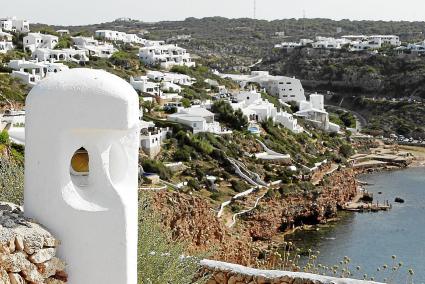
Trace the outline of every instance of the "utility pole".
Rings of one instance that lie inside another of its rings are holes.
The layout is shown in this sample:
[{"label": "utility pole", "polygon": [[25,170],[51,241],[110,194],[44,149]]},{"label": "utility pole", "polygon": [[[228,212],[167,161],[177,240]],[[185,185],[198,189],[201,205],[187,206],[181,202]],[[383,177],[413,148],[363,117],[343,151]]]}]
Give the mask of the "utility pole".
[{"label": "utility pole", "polygon": [[253,19],[256,19],[256,0],[253,0]]},{"label": "utility pole", "polygon": [[303,32],[305,32],[305,27],[306,13],[305,9],[303,9]]}]

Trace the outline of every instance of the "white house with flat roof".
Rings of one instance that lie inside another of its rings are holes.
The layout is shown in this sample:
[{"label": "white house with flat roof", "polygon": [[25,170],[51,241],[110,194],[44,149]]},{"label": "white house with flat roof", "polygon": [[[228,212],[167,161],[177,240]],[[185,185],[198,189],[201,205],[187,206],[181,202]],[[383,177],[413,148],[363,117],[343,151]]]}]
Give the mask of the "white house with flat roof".
[{"label": "white house with flat roof", "polygon": [[214,120],[214,114],[205,108],[198,106],[192,106],[188,108],[178,108],[177,113],[171,114],[167,118],[168,120],[177,122],[192,128],[193,133],[208,132],[216,134],[227,134],[232,132],[222,128],[219,123]]},{"label": "white house with flat roof", "polygon": [[84,50],[78,50],[70,48],[64,49],[54,49],[42,48],[38,48],[32,52],[32,58],[41,61],[49,60],[58,61],[84,62],[90,61]]},{"label": "white house with flat roof", "polygon": [[295,133],[301,133],[304,129],[300,126],[299,126],[296,119],[294,119],[292,115],[286,112],[279,110],[271,103],[267,100],[262,98],[260,93],[254,90],[249,91],[243,91],[233,95],[233,100],[231,104],[233,109],[240,109],[246,117],[247,116],[250,122],[264,122],[271,118],[274,122],[279,123],[290,130]]},{"label": "white house with flat roof", "polygon": [[95,39],[93,38],[95,37],[89,37],[77,36],[75,37],[71,37],[72,41],[75,46],[81,47],[93,45],[94,46],[99,45],[99,41]]},{"label": "white house with flat roof", "polygon": [[370,35],[372,36],[368,36],[368,40],[377,41],[381,41],[382,44],[385,44],[397,47],[401,45],[401,42],[399,36],[393,35]]},{"label": "white house with flat roof", "polygon": [[146,40],[142,38],[141,38],[135,34],[128,34],[124,32],[122,32],[111,30],[97,30],[95,33],[95,37],[98,38],[110,41],[117,41],[126,43],[143,44],[147,41]]},{"label": "white house with flat roof", "polygon": [[169,128],[164,128],[156,127],[154,123],[141,120],[140,125],[141,132],[140,133],[140,148],[151,158],[156,157],[160,152],[162,143],[166,139]]},{"label": "white house with flat roof", "polygon": [[306,99],[303,87],[300,80],[295,78],[296,77],[277,76],[270,75],[268,71],[252,71],[250,75],[230,74],[216,74],[221,77],[230,79],[238,83],[243,88],[250,83],[255,83],[266,90],[270,95],[278,97],[281,101],[286,102],[294,101],[298,102],[302,101]]},{"label": "white house with flat roof", "polygon": [[6,31],[9,31],[23,33],[28,33],[30,30],[30,26],[28,20],[18,19],[15,17],[9,17],[7,18],[1,18],[0,21],[0,28],[1,28]]},{"label": "white house with flat roof", "polygon": [[155,82],[150,82],[146,76],[139,76],[135,77],[131,76],[130,79],[130,83],[133,87],[136,90],[142,93],[147,93],[153,96],[158,96],[160,92],[160,84]]},{"label": "white house with flat roof", "polygon": [[28,49],[32,52],[33,52],[38,48],[43,48],[54,49],[54,48],[58,43],[58,37],[53,35],[48,34],[34,33],[29,33],[28,35],[23,38],[23,43],[24,49]]},{"label": "white house with flat roof", "polygon": [[340,49],[345,45],[349,45],[351,42],[351,40],[344,38],[340,38],[326,37],[316,36],[316,41],[312,43],[312,47],[314,48],[327,49]]},{"label": "white house with flat roof", "polygon": [[139,53],[139,57],[141,61],[148,65],[160,65],[161,68],[166,69],[170,69],[174,66],[178,65],[183,66],[194,67],[196,62],[193,62],[189,53],[187,53],[186,49],[180,47],[176,45],[168,44],[163,45],[157,45],[147,46],[140,48]]},{"label": "white house with flat roof", "polygon": [[180,85],[185,86],[191,86],[196,80],[196,79],[184,74],[168,72],[164,72],[152,70],[148,70],[150,71],[147,71],[147,77],[151,80],[158,82],[169,82]]},{"label": "white house with flat roof", "polygon": [[26,84],[31,86],[35,86],[40,81],[51,74],[53,74],[70,69],[62,63],[54,63],[46,61],[38,62],[40,61],[34,60],[28,61],[24,59],[20,60],[12,60],[8,63],[8,67],[14,70],[12,73],[12,77],[18,78]]},{"label": "white house with flat roof", "polygon": [[295,115],[303,118],[311,123],[316,127],[329,132],[333,132],[338,133],[340,130],[340,126],[329,121],[329,115],[324,106],[324,96],[316,93],[310,95],[309,101],[304,101],[300,102],[300,106],[299,110]]},{"label": "white house with flat roof", "polygon": [[76,49],[85,51],[87,56],[90,56],[102,58],[110,58],[117,50],[112,44],[108,43],[101,43],[97,40],[92,37],[84,37],[78,36],[80,37],[72,37],[72,40],[74,45]]}]

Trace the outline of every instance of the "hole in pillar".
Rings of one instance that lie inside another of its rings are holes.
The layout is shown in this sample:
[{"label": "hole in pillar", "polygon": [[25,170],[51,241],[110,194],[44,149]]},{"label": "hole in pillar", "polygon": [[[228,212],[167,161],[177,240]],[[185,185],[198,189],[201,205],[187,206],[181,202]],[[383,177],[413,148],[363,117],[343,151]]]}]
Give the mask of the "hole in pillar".
[{"label": "hole in pillar", "polygon": [[109,170],[111,181],[115,184],[117,184],[124,180],[127,174],[128,166],[128,162],[127,155],[125,151],[121,145],[117,144],[112,144],[110,149],[109,156]]},{"label": "hole in pillar", "polygon": [[89,175],[89,155],[87,151],[84,147],[82,147],[77,150],[74,153],[71,159],[70,166],[70,173],[71,179],[75,185],[79,186],[80,187],[84,187],[89,185],[88,181]]}]

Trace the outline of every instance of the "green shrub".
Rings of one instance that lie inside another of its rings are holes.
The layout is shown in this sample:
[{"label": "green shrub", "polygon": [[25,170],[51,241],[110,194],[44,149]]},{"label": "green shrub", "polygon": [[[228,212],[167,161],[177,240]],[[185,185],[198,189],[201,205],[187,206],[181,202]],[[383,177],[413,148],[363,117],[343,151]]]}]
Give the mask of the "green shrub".
[{"label": "green shrub", "polygon": [[9,142],[9,135],[7,131],[6,130],[2,130],[4,131],[0,132],[0,144],[8,144]]},{"label": "green shrub", "polygon": [[341,145],[339,149],[339,153],[345,157],[346,158],[347,158],[354,154],[354,151],[351,145],[347,144],[342,144],[344,145]]},{"label": "green shrub", "polygon": [[0,156],[0,201],[6,202],[10,202],[16,204],[23,204],[24,177],[24,170],[23,166],[16,163]]},{"label": "green shrub", "polygon": [[145,172],[152,173],[157,173],[160,177],[161,179],[168,180],[171,178],[171,171],[167,168],[165,166],[161,161],[147,159],[142,161],[142,166]]},{"label": "green shrub", "polygon": [[174,153],[174,160],[179,161],[183,161],[187,162],[191,160],[191,154],[190,150],[191,148],[187,146],[184,147],[179,149]]},{"label": "green shrub", "polygon": [[238,193],[243,192],[249,189],[250,188],[246,183],[239,180],[231,180],[231,184],[233,189]]},{"label": "green shrub", "polygon": [[235,129],[240,130],[247,126],[248,124],[248,120],[247,118],[240,109],[234,111],[230,104],[228,102],[221,100],[215,102],[212,106],[212,111],[217,114],[218,114],[218,118],[217,119],[221,122]]},{"label": "green shrub", "polygon": [[188,185],[187,183],[188,187],[189,187],[195,190],[200,190],[201,188],[201,186],[197,179],[189,179],[188,181]]}]

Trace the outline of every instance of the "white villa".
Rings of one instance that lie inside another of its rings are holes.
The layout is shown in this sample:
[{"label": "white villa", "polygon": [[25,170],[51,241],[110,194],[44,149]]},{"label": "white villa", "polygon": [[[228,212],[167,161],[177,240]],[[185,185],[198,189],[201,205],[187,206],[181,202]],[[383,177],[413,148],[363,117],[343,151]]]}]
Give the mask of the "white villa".
[{"label": "white villa", "polygon": [[316,36],[316,41],[312,43],[313,48],[330,49],[341,49],[342,46],[350,44],[351,42],[350,40],[343,38],[336,39],[331,37],[322,37],[318,36],[317,38]]},{"label": "white villa", "polygon": [[13,43],[9,41],[1,41],[0,39],[0,53],[5,53],[14,48]]},{"label": "white villa", "polygon": [[374,50],[382,47],[382,41],[380,40],[364,40],[362,41],[353,41],[351,44],[351,51]]},{"label": "white villa", "polygon": [[18,19],[15,17],[10,17],[6,18],[1,18],[0,21],[0,28],[1,28],[6,31],[18,32],[23,33],[27,33],[30,31],[29,22],[26,20]]},{"label": "white villa", "polygon": [[147,76],[140,76],[136,77],[130,77],[130,83],[133,87],[136,90],[141,92],[142,93],[147,93],[153,96],[158,96],[160,92],[160,84],[155,82],[151,82],[149,81]]},{"label": "white villa", "polygon": [[283,111],[279,111],[273,104],[266,100],[261,97],[261,94],[253,90],[251,91],[244,91],[240,92],[233,96],[234,102],[230,103],[233,109],[240,109],[248,118],[250,122],[263,122],[271,118],[274,122],[279,123],[290,130],[295,133],[299,133],[303,132],[303,128],[299,126],[296,119],[292,115],[288,113]]},{"label": "white villa", "polygon": [[32,52],[33,52],[38,48],[43,48],[54,49],[54,48],[58,43],[58,37],[53,35],[37,33],[29,33],[28,35],[23,38],[23,41],[24,49],[28,49]]},{"label": "white villa", "polygon": [[89,59],[84,50],[69,49],[60,49],[60,50],[44,48],[37,48],[32,54],[32,58],[41,61],[49,60],[60,61],[86,62],[90,60]]},{"label": "white villa", "polygon": [[[179,101],[182,97],[178,94],[181,92],[182,88],[178,85],[171,82],[165,81],[158,82],[156,81],[153,82],[148,76],[140,76],[136,77],[130,77],[130,83],[136,91],[137,90],[143,94],[148,94],[153,97],[157,97],[163,101]],[[151,96],[143,99],[146,100],[152,100]]]},{"label": "white villa", "polygon": [[99,41],[93,38],[94,37],[88,37],[79,36],[75,37],[72,37],[73,45],[81,47],[94,45],[93,46],[99,45]]},{"label": "white villa", "polygon": [[193,129],[193,133],[208,132],[216,134],[227,134],[232,132],[222,128],[218,122],[214,121],[214,115],[215,114],[200,106],[193,106],[188,108],[178,108],[177,113],[168,115],[168,120],[177,122],[187,126]]},{"label": "white villa", "polygon": [[117,49],[111,44],[107,43],[101,43],[92,37],[74,37],[72,38],[75,48],[79,50],[84,50],[88,56],[92,56],[102,58],[110,58],[115,51],[116,53]]},{"label": "white villa", "polygon": [[333,132],[338,133],[340,130],[340,126],[329,121],[329,115],[326,111],[324,107],[324,96],[317,93],[310,95],[310,101],[304,101],[300,102],[300,109],[295,115],[303,118],[311,123],[316,127],[329,132]]},{"label": "white villa", "polygon": [[147,77],[151,80],[158,82],[169,82],[180,85],[186,86],[190,86],[197,80],[185,74],[184,74],[156,71],[150,70],[148,71],[147,72]]},{"label": "white villa", "polygon": [[250,75],[221,74],[216,74],[223,78],[227,78],[231,79],[240,84],[242,88],[251,83],[255,83],[259,84],[261,88],[265,88],[270,95],[278,97],[281,101],[286,102],[294,101],[298,102],[302,101],[306,99],[303,87],[299,79],[283,76],[276,76],[270,75],[268,71],[252,71]]},{"label": "white villa", "polygon": [[40,62],[36,60],[27,61],[24,59],[20,60],[12,60],[8,63],[8,67],[14,70],[12,73],[12,76],[18,78],[23,81],[26,85],[34,86],[40,81],[51,74],[57,73],[65,70],[70,69],[62,63],[54,63],[46,61]]},{"label": "white villa", "polygon": [[115,31],[111,30],[97,30],[95,33],[95,37],[98,38],[110,41],[117,41],[126,43],[143,44],[147,41],[146,40],[137,36],[136,34],[128,34],[124,32]]},{"label": "white villa", "polygon": [[159,128],[154,126],[156,125],[152,122],[144,121],[143,118],[143,109],[140,109],[139,118],[139,124],[141,132],[140,133],[140,147],[151,159],[158,155],[161,149],[161,145],[166,137],[169,130],[168,128]]},{"label": "white villa", "polygon": [[156,45],[147,46],[140,48],[139,53],[140,58],[145,64],[150,65],[154,65],[159,64],[161,68],[166,69],[171,69],[173,66],[178,65],[191,67],[195,67],[195,62],[193,62],[189,53],[187,53],[186,49],[170,44],[154,44]]}]

